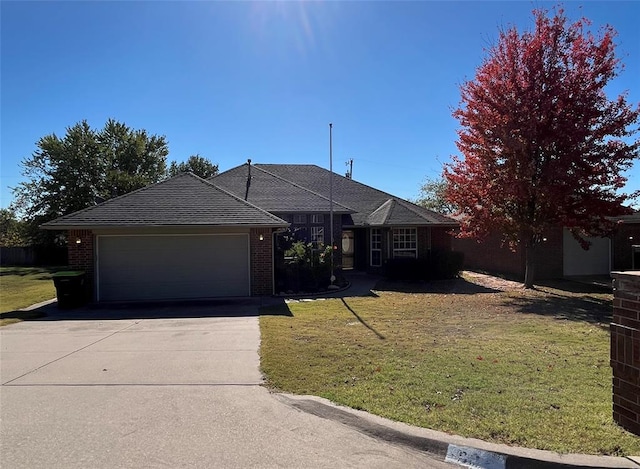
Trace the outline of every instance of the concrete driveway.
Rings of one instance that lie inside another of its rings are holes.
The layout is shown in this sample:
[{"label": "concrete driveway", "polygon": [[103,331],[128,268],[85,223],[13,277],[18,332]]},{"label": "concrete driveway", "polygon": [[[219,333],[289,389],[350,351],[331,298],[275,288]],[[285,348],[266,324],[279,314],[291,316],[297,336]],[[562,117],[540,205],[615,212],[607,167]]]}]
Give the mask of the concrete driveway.
[{"label": "concrete driveway", "polygon": [[281,396],[273,395],[263,387],[259,366],[259,329],[256,302],[223,305],[165,306],[154,308],[80,311],[58,314],[50,307],[51,316],[45,320],[24,322],[0,328],[0,418],[0,466],[10,468],[227,467],[452,467],[445,463],[432,459],[425,453],[379,440],[338,422],[300,411]]}]

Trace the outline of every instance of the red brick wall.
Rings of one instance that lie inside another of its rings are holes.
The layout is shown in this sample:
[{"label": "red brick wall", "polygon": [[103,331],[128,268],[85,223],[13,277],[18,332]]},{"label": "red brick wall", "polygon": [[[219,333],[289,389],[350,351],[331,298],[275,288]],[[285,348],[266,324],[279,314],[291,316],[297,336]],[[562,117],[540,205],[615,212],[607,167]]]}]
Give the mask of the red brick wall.
[{"label": "red brick wall", "polygon": [[522,252],[518,249],[514,252],[509,249],[508,245],[502,245],[500,236],[496,234],[492,234],[481,242],[470,238],[455,238],[452,243],[454,251],[459,251],[464,253],[464,269],[478,270],[513,275],[517,277],[524,277],[524,257]]},{"label": "red brick wall", "polygon": [[[94,236],[92,230],[68,230],[68,263],[70,268],[74,270],[81,270],[86,272],[86,278],[88,291],[94,292],[93,284],[94,276]],[[80,243],[76,242],[79,238]]]},{"label": "red brick wall", "polygon": [[[272,230],[269,228],[252,228],[250,232],[251,279],[251,292],[252,296],[269,295],[273,294],[273,247]],[[263,240],[259,239],[262,234]]]},{"label": "red brick wall", "polygon": [[[89,272],[93,272],[94,264],[93,260],[94,250],[94,238],[91,230],[70,230],[68,233],[68,263],[71,268],[77,270],[83,270]],[[80,239],[80,243],[76,242]]]},{"label": "red brick wall", "polygon": [[539,246],[537,255],[538,260],[535,277],[538,279],[563,278],[563,230],[561,227],[548,231]]},{"label": "red brick wall", "polygon": [[610,363],[613,370],[613,418],[621,426],[636,435],[640,435],[640,273],[619,273],[611,273],[614,278],[614,298],[613,319],[611,325],[611,358]]},{"label": "red brick wall", "polygon": [[453,245],[451,232],[453,228],[431,228],[431,248],[434,250],[443,250],[448,251],[452,250]]},{"label": "red brick wall", "polygon": [[[453,238],[453,250],[464,252],[464,269],[479,270],[510,275],[520,278],[524,278],[525,268],[525,258],[524,251],[518,247],[513,252],[507,244],[502,244],[500,233],[491,233],[487,238],[480,242],[476,239],[464,238]],[[545,233],[545,240],[540,243],[537,254],[536,279],[559,278],[563,277],[563,236],[561,227]]]},{"label": "red brick wall", "polygon": [[418,258],[428,258],[431,242],[430,237],[429,228],[425,227],[417,227],[417,236]]}]

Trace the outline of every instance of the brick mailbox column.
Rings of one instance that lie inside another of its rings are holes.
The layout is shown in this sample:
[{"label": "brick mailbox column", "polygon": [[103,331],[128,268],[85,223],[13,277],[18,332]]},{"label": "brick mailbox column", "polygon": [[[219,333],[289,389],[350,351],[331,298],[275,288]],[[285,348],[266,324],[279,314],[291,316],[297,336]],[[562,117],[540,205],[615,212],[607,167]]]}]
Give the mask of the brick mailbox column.
[{"label": "brick mailbox column", "polygon": [[613,319],[611,325],[611,359],[610,363],[613,370],[613,418],[622,427],[636,435],[640,435],[640,272],[613,272],[614,282]]}]

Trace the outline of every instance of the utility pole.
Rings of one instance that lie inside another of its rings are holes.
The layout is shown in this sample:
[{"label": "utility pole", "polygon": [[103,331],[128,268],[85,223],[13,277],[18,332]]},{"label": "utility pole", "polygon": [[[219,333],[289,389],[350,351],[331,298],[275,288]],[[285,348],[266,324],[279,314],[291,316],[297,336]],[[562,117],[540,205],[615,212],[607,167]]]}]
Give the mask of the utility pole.
[{"label": "utility pole", "polygon": [[351,158],[345,163],[349,168],[346,174],[346,178],[348,179],[352,179],[353,175],[353,159]]}]

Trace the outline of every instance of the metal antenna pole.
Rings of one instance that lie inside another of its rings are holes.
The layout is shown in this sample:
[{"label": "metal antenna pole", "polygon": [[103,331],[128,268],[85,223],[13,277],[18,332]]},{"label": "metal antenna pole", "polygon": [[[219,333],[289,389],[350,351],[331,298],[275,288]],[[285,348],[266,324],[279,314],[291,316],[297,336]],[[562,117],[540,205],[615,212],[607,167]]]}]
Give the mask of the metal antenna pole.
[{"label": "metal antenna pole", "polygon": [[330,229],[331,251],[331,278],[330,276],[331,286],[335,282],[334,267],[334,248],[335,244],[334,239],[333,209],[333,180],[332,157],[332,123],[329,123],[329,134],[330,166],[330,191],[329,195],[330,209]]}]

